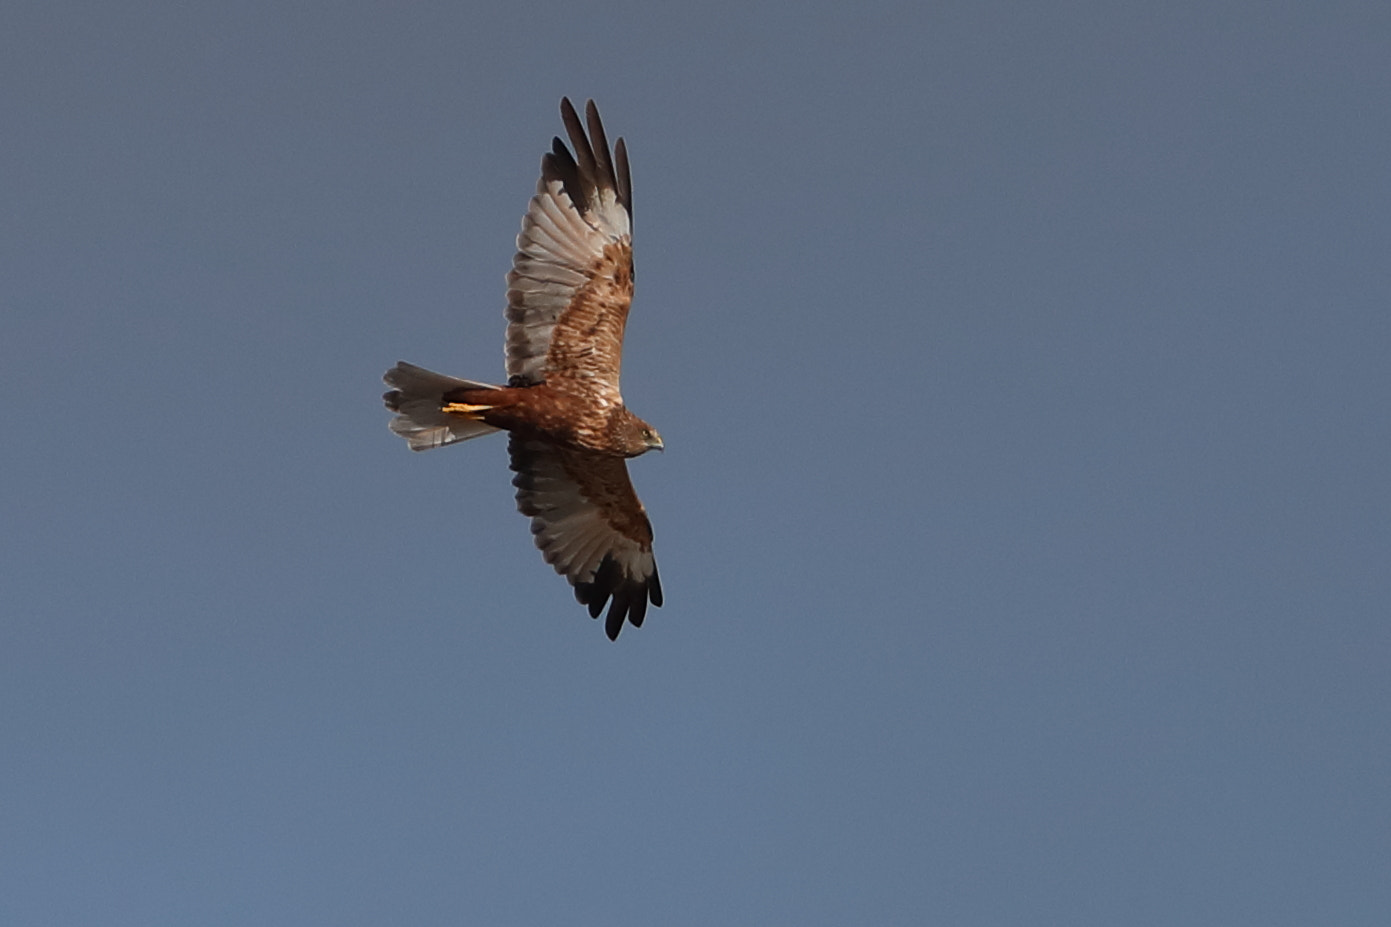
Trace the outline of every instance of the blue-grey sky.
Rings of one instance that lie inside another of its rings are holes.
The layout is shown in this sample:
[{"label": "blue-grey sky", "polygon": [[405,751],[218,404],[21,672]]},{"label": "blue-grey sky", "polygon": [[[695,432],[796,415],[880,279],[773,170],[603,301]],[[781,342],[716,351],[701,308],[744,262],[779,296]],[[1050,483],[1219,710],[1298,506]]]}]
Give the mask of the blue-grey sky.
[{"label": "blue-grey sky", "polygon": [[[8,2],[0,19],[0,425],[0,920],[7,924],[190,925],[1383,925],[1391,922],[1391,79],[1391,9],[1384,3],[361,4]],[[535,551],[513,503],[501,437],[414,456],[387,429],[379,375],[399,358],[479,380],[502,377],[503,274],[563,96],[594,97],[633,158],[638,291],[627,343],[624,395],[669,446],[630,468],[654,521],[667,605],[611,645]]]}]

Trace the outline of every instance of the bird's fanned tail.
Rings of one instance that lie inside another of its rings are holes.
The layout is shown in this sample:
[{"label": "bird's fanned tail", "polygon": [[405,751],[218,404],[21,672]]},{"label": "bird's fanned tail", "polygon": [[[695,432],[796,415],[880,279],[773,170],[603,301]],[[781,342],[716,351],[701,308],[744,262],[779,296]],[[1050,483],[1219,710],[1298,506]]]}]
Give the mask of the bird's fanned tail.
[{"label": "bird's fanned tail", "polygon": [[460,389],[498,389],[494,385],[447,376],[404,362],[399,362],[383,376],[385,384],[393,388],[382,396],[386,406],[398,415],[389,423],[392,431],[406,439],[412,450],[421,451],[444,446],[494,432],[498,429],[483,422],[443,411],[445,394]]}]

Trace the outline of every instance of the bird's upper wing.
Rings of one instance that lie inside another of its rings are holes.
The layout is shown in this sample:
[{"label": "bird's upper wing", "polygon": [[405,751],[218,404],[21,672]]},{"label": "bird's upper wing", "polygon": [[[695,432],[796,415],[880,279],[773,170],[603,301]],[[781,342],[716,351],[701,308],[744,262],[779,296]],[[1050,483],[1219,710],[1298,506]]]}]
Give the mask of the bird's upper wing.
[{"label": "bird's upper wing", "polygon": [[662,605],[662,592],[652,547],[653,532],[648,517],[634,490],[624,460],[512,434],[509,448],[519,511],[530,517],[534,540],[546,560],[574,586],[576,597],[596,619],[611,598],[604,629],[610,639],[616,639],[625,619],[640,627],[649,604]]},{"label": "bird's upper wing", "polygon": [[591,100],[586,106],[587,134],[568,98],[562,100],[561,111],[574,154],[556,137],[552,151],[543,157],[541,179],[524,218],[508,283],[506,368],[513,386],[549,382],[586,391],[602,402],[620,403],[619,381],[623,335],[633,291],[631,236],[631,183],[624,141],[619,138],[611,155],[597,109]]}]

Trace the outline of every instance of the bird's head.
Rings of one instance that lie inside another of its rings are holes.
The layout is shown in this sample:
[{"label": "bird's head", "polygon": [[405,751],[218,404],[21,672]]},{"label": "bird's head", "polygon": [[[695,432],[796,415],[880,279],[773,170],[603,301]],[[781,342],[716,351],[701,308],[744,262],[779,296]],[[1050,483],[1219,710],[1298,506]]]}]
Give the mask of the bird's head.
[{"label": "bird's head", "polygon": [[639,456],[651,450],[664,450],[664,445],[661,437],[657,430],[627,410],[622,408],[621,415],[616,431],[625,456],[632,457]]}]

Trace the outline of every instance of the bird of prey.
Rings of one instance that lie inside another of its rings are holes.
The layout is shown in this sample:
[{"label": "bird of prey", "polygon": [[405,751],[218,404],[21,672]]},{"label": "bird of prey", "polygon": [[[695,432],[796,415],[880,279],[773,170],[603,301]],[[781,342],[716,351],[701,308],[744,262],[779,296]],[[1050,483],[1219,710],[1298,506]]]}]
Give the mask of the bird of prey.
[{"label": "bird of prey", "polygon": [[654,556],[652,526],[630,480],[625,460],[664,446],[657,431],[626,408],[619,387],[622,345],[634,284],[631,238],[631,182],[625,143],[620,137],[611,152],[595,103],[587,102],[584,125],[568,99],[561,99],[561,113],[573,153],[558,136],[542,159],[540,181],[524,215],[511,271],[507,276],[506,386],[445,376],[401,361],[384,375],[386,406],[396,414],[389,427],[417,451],[440,447],[501,430],[509,431],[509,453],[518,510],[531,519],[531,531],[544,559],[571,582],[577,599],[596,619],[608,604],[605,632],[614,641],[626,622],[641,627],[649,604],[661,606],[662,592]]}]

